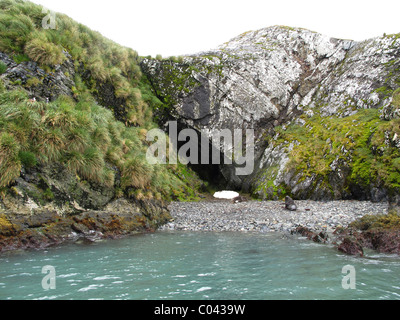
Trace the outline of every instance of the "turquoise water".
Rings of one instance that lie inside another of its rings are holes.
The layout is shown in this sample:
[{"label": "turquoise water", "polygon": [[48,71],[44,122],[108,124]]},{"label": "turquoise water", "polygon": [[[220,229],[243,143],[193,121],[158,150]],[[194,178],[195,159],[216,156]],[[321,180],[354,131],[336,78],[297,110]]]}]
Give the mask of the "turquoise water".
[{"label": "turquoise water", "polygon": [[[333,247],[317,244],[304,239],[273,234],[255,233],[220,233],[160,232],[154,234],[140,235],[118,240],[105,241],[92,244],[71,244],[42,251],[19,252],[0,255],[0,299],[152,299],[164,299],[179,300],[188,299],[213,300],[230,299],[234,300],[261,299],[400,299],[400,260],[399,256],[381,255],[371,252],[367,258],[350,257],[337,252]],[[354,267],[356,289],[342,289],[342,278],[347,275],[341,271],[346,264]],[[47,274],[42,273],[42,268],[48,265],[53,266],[55,273],[55,289],[44,290],[42,286],[42,280]]]}]

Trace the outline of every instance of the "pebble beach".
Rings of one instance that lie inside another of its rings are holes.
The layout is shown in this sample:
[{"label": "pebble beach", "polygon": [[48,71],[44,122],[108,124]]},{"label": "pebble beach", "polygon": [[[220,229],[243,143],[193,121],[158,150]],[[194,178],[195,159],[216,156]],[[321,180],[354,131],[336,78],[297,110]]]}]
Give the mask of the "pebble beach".
[{"label": "pebble beach", "polygon": [[386,202],[374,203],[367,201],[333,201],[327,202],[307,201],[296,201],[297,211],[289,211],[285,209],[285,203],[281,201],[252,201],[237,203],[227,200],[213,200],[215,201],[191,202],[172,202],[169,207],[173,220],[161,228],[161,230],[206,231],[222,232],[226,231],[255,232],[291,232],[300,226],[309,228],[310,230],[332,232],[338,227],[345,227],[352,222],[365,215],[386,214],[389,206]]}]

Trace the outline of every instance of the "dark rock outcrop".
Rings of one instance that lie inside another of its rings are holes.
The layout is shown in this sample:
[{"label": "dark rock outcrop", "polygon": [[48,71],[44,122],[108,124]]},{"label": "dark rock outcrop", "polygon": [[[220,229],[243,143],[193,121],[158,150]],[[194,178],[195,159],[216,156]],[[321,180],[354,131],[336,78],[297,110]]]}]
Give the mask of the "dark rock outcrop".
[{"label": "dark rock outcrop", "polygon": [[350,255],[361,256],[361,258],[364,254],[363,248],[362,247],[357,241],[352,239],[348,237],[345,237],[343,241],[338,247],[338,250],[346,254]]},{"label": "dark rock outcrop", "polygon": [[373,215],[367,215],[353,222],[347,228],[339,228],[334,232],[336,236],[336,243],[338,243],[339,250],[351,254],[357,254],[357,250],[361,249],[371,249],[380,253],[395,254],[400,254],[400,216],[396,211],[391,211],[387,214]]},{"label": "dark rock outcrop", "polygon": [[0,214],[0,252],[21,249],[42,249],[69,241],[77,241],[83,239],[87,240],[91,242],[102,239],[118,238],[132,234],[155,231],[160,226],[169,221],[171,217],[165,203],[157,201],[136,201],[120,199],[109,203],[103,210],[94,211],[90,210],[73,215],[63,215],[59,212],[42,208],[38,208],[32,209],[30,213],[20,214],[8,210],[7,213]]},{"label": "dark rock outcrop", "polygon": [[69,53],[64,51],[66,58],[63,64],[54,66],[54,69],[50,72],[44,71],[36,62],[30,61],[25,61],[18,64],[6,54],[0,52],[0,60],[7,66],[7,70],[0,76],[8,89],[12,89],[21,86],[27,90],[30,94],[31,98],[35,98],[39,101],[46,101],[46,97],[51,101],[62,95],[73,96],[72,88],[75,86],[74,80],[75,70],[74,63]]},{"label": "dark rock outcrop", "polygon": [[400,231],[397,229],[384,229],[380,228],[363,231],[357,230],[350,228],[341,234],[338,240],[338,250],[351,255],[360,255],[360,253],[364,251],[364,248],[374,250],[380,253],[393,254],[400,255]]},{"label": "dark rock outcrop", "polygon": [[318,232],[312,230],[308,228],[303,226],[300,226],[290,233],[293,234],[297,234],[307,238],[307,239],[317,243],[327,243],[329,238],[326,232],[322,231],[318,231]]}]

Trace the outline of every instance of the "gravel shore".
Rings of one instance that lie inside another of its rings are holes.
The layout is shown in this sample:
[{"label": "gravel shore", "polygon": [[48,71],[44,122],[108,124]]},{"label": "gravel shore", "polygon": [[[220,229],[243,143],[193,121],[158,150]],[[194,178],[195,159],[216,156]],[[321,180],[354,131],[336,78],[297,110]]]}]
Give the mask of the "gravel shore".
[{"label": "gravel shore", "polygon": [[194,202],[174,202],[170,204],[169,209],[174,220],[163,226],[161,230],[211,231],[231,231],[290,232],[300,225],[314,231],[321,231],[332,232],[339,226],[345,227],[354,220],[368,214],[378,214],[387,213],[388,207],[387,203],[374,203],[367,201],[333,201],[327,202],[305,201],[296,201],[297,211],[289,211],[284,208],[284,201],[250,201],[235,204],[226,200]]}]

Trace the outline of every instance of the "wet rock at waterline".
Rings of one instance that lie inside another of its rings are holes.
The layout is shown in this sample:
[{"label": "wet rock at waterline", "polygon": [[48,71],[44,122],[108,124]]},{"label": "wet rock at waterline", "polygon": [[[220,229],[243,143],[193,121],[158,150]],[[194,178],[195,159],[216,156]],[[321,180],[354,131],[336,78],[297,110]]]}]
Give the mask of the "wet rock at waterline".
[{"label": "wet rock at waterline", "polygon": [[338,247],[338,250],[349,255],[363,256],[364,254],[363,248],[362,247],[357,241],[350,238],[346,237]]},{"label": "wet rock at waterline", "polygon": [[29,213],[18,213],[12,212],[0,213],[0,252],[22,249],[42,249],[70,241],[83,241],[92,242],[103,239],[112,239],[137,233],[152,232],[162,225],[168,222],[171,218],[165,203],[152,200],[142,201],[135,201],[124,199],[119,199],[111,202],[101,210],[84,210],[80,213],[68,215],[63,215],[55,208],[49,209],[37,207]]}]

